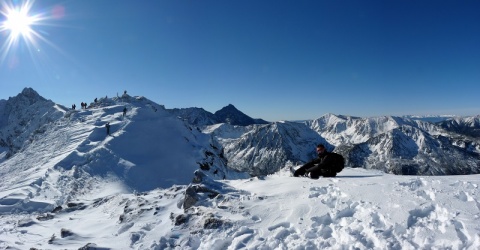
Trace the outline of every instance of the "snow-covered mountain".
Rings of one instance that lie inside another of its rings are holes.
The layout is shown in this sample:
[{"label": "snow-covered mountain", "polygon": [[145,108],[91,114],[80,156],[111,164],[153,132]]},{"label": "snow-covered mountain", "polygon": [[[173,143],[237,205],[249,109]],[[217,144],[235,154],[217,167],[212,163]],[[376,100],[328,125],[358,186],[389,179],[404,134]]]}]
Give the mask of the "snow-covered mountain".
[{"label": "snow-covered mountain", "polygon": [[[454,127],[446,129],[439,125],[395,117],[363,118],[329,115],[308,122],[280,122],[242,126],[225,123],[203,126],[188,119],[180,119],[162,106],[142,97],[123,96],[112,98],[102,98],[85,110],[71,110],[44,99],[31,89],[26,89],[17,96],[0,102],[0,132],[2,137],[0,173],[0,248],[5,249],[310,249],[474,249],[480,248],[479,214],[480,182],[477,175],[452,176],[397,176],[378,171],[347,167],[337,178],[316,180],[290,177],[289,166],[296,167],[314,157],[312,150],[317,143],[324,143],[331,150],[343,152],[351,164],[357,162],[389,171],[385,159],[418,162],[419,151],[449,152],[452,158],[461,150],[478,155],[478,138],[470,135],[469,128],[474,130],[479,128],[468,118],[454,121],[460,126],[460,132]],[[111,126],[109,136],[105,126],[108,122]],[[470,169],[468,158],[461,158]],[[434,162],[444,161],[448,158],[437,158]]]},{"label": "snow-covered mountain", "polygon": [[[8,100],[2,111],[7,121],[2,121],[1,134],[6,139],[2,140],[3,154],[3,161],[0,165],[0,213],[6,213],[17,210],[49,210],[70,200],[80,187],[97,188],[96,179],[107,179],[121,190],[145,191],[160,187],[170,187],[176,184],[188,184],[192,180],[194,171],[200,167],[210,169],[225,178],[236,178],[226,169],[226,161],[220,157],[221,150],[215,147],[209,136],[191,128],[168,112],[161,106],[143,97],[132,97],[125,95],[120,98],[102,98],[96,103],[91,103],[88,109],[74,110],[59,109],[53,102],[45,100],[31,89],[25,89],[21,94]],[[105,124],[109,123],[111,134],[107,136]],[[51,187],[46,189],[43,184],[48,182]],[[125,117],[122,112],[124,108],[128,110]]]},{"label": "snow-covered mountain", "polygon": [[315,158],[312,151],[318,143],[328,143],[319,134],[300,123],[286,121],[260,125],[242,126],[234,126],[227,124],[219,124],[207,127],[203,132],[209,134],[218,141],[223,148],[225,157],[227,158],[229,167],[242,172],[246,172],[254,176],[265,175],[274,173],[286,166],[297,165]]},{"label": "snow-covered mountain", "polygon": [[313,151],[316,144],[321,143],[325,144],[329,150],[334,150],[344,155],[347,160],[347,166],[381,170],[388,173],[414,175],[470,174],[480,173],[480,137],[464,136],[466,133],[473,134],[479,129],[478,123],[471,122],[472,117],[454,118],[466,122],[454,124],[472,124],[458,128],[447,130],[442,127],[445,122],[438,124],[405,118],[389,116],[365,118],[328,114],[316,119],[302,123],[290,122],[279,122],[263,125],[253,125],[248,127],[216,125],[205,128],[204,133],[210,133],[224,148],[226,157],[229,161],[229,167],[250,173],[254,175],[264,175],[274,173],[280,168],[290,163],[298,164],[314,158]]},{"label": "snow-covered mountain", "polygon": [[[452,174],[473,173],[478,163],[478,139],[469,132],[479,128],[474,118],[455,118],[455,124],[462,124],[458,132],[455,126],[447,129],[438,124],[396,117],[359,118],[329,114],[307,122],[280,122],[242,126],[223,123],[206,126],[197,126],[144,97],[123,96],[111,98],[101,98],[87,109],[71,110],[44,99],[28,87],[17,96],[0,102],[0,130],[2,139],[0,174],[0,248],[17,249],[316,249],[478,249],[480,245],[479,217],[480,213],[479,175],[435,176],[396,176],[384,172],[408,174]],[[345,168],[337,178],[316,180],[290,177],[289,167],[297,167],[314,157],[313,150],[317,143],[324,143],[328,149],[343,153],[352,168]],[[111,126],[109,136],[105,126],[108,122]],[[367,170],[358,167],[382,169]],[[196,115],[185,113],[192,118]]]},{"label": "snow-covered mountain", "polygon": [[231,125],[235,125],[246,126],[254,124],[267,124],[268,122],[264,120],[260,119],[256,119],[252,118],[240,111],[234,106],[230,104],[217,111],[213,114],[207,111],[202,108],[188,108],[180,109],[176,108],[167,110],[176,116],[194,126],[203,127],[208,125],[212,125],[220,123],[226,123]]},{"label": "snow-covered mountain", "polygon": [[439,122],[439,126],[446,130],[450,132],[456,133],[470,137],[476,138],[480,138],[480,115],[472,117],[470,117],[456,118],[447,120],[440,123]]},{"label": "snow-covered mountain", "polygon": [[[342,153],[348,158],[348,166],[378,169],[391,173],[400,174],[436,175],[445,174],[467,174],[480,172],[480,137],[470,137],[462,136],[462,130],[446,130],[441,126],[444,122],[438,124],[396,117],[382,117],[364,118],[346,117],[331,115],[326,115],[310,123],[310,126],[330,142],[341,149]],[[471,131],[478,130],[479,126],[471,126],[466,130]],[[456,120],[469,121],[471,117],[455,118]]]},{"label": "snow-covered mountain", "polygon": [[0,100],[0,162],[16,153],[23,147],[29,144],[35,136],[40,135],[45,132],[49,124],[63,116],[66,111],[66,108],[55,103],[40,96],[37,92],[30,88],[25,88],[20,94],[7,100]]},{"label": "snow-covered mountain", "polygon": [[[321,143],[325,144],[329,150],[334,150],[344,155],[347,160],[347,166],[381,170],[389,173],[400,174],[438,175],[445,174],[471,174],[480,172],[479,117],[455,117],[438,123],[434,123],[402,117],[385,116],[365,118],[327,114],[317,119],[303,122],[290,122],[286,121],[261,124],[262,120],[251,119],[231,104],[212,114],[200,108],[178,109],[167,109],[144,98],[140,98],[145,102],[143,109],[162,110],[171,120],[182,120],[184,125],[195,138],[205,137],[198,147],[206,145],[204,149],[207,153],[202,160],[196,160],[202,168],[226,174],[228,169],[244,172],[254,176],[271,174],[288,165],[301,164],[315,157],[313,150],[316,144]],[[26,145],[36,134],[41,133],[53,122],[64,116],[71,120],[77,114],[42,98],[33,90],[27,88],[19,95],[1,103],[0,112],[3,118],[0,124],[2,159],[7,158]],[[100,104],[91,103],[91,108],[100,105],[118,106],[140,102],[131,96],[111,99],[100,99]],[[183,135],[188,140],[189,136]]]},{"label": "snow-covered mountain", "polygon": [[166,109],[175,116],[182,120],[183,120],[189,124],[200,127],[220,123],[218,118],[213,114],[207,111],[202,108],[192,107],[194,108],[180,108]]},{"label": "snow-covered mountain", "polygon": [[427,121],[428,122],[436,123],[454,118],[457,117],[454,115],[406,115],[401,117],[405,118],[415,120]]}]

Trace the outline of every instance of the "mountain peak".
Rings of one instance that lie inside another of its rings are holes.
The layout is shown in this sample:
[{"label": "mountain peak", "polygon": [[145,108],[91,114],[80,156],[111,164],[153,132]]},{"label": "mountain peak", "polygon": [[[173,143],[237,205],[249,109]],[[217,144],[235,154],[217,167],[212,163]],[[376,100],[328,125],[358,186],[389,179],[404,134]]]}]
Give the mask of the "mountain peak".
[{"label": "mountain peak", "polygon": [[246,126],[259,123],[261,124],[264,123],[269,123],[262,120],[254,119],[248,116],[242,112],[237,109],[234,105],[230,104],[215,112],[214,114],[220,122],[229,123],[227,124],[235,125]]},{"label": "mountain peak", "polygon": [[11,102],[19,102],[24,103],[28,105],[31,105],[39,101],[46,101],[46,99],[39,95],[36,91],[31,88],[24,88],[21,93],[14,97],[10,97],[9,100]]},{"label": "mountain peak", "polygon": [[38,93],[34,90],[32,89],[34,88],[26,87],[22,90],[21,94],[24,95],[37,95],[38,97]]},{"label": "mountain peak", "polygon": [[261,119],[253,119],[237,109],[234,105],[228,103],[228,105],[217,111],[213,114],[201,108],[172,109],[169,110],[169,112],[193,125],[200,126],[211,125],[219,123],[226,123],[231,125],[235,125],[246,126],[254,124],[267,124],[268,122]]},{"label": "mountain peak", "polygon": [[39,95],[34,89],[27,87],[22,90],[22,92],[18,95],[20,96],[27,97],[29,99],[36,100],[41,99],[45,99]]},{"label": "mountain peak", "polygon": [[232,111],[236,111],[241,112],[232,104],[228,104],[228,105],[222,108],[221,110],[217,111],[218,112],[224,110]]}]

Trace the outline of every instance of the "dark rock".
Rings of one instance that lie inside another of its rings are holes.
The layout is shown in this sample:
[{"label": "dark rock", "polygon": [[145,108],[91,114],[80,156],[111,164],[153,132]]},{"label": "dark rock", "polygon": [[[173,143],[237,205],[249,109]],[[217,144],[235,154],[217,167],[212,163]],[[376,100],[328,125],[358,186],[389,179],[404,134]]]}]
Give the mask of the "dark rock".
[{"label": "dark rock", "polygon": [[51,214],[49,213],[45,213],[47,214],[44,214],[37,216],[37,220],[42,221],[50,220],[54,218],[55,217]]},{"label": "dark rock", "polygon": [[61,238],[63,238],[74,235],[74,233],[67,229],[63,228],[62,227],[60,234],[61,234]]}]

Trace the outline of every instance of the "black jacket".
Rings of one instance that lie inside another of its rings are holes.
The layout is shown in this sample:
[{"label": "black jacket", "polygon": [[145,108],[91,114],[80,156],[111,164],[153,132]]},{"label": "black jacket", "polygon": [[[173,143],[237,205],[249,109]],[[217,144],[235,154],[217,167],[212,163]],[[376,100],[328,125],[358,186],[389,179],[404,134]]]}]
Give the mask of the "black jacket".
[{"label": "black jacket", "polygon": [[317,156],[319,157],[306,164],[307,166],[306,172],[319,172],[323,170],[330,170],[330,169],[333,164],[333,158],[328,156],[331,154],[326,151],[325,151]]}]

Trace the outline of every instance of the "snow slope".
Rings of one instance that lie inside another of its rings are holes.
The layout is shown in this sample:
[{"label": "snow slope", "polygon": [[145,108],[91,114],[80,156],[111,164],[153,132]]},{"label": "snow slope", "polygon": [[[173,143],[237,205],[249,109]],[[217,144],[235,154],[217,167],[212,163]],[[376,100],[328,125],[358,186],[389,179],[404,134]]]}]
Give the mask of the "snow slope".
[{"label": "snow slope", "polygon": [[[77,249],[84,246],[97,247],[92,249],[296,249],[480,249],[480,205],[478,201],[480,181],[478,175],[449,177],[445,176],[432,177],[398,176],[361,169],[346,169],[336,178],[325,178],[317,180],[290,177],[287,170],[266,177],[237,180],[213,180],[197,171],[198,181],[187,186],[174,186],[170,188],[135,194],[127,193],[96,198],[91,194],[80,197],[57,211],[44,214],[18,214],[0,216],[0,247],[23,249],[34,247],[40,249]],[[197,190],[195,203],[186,210],[184,206],[193,189]]]},{"label": "snow slope", "polygon": [[[6,161],[0,163],[0,213],[21,212],[46,211],[66,202],[73,197],[96,187],[98,182],[109,181],[117,187],[116,193],[150,190],[159,187],[169,187],[175,184],[187,184],[193,179],[193,172],[199,167],[197,162],[203,160],[204,144],[208,143],[209,137],[187,127],[179,120],[172,116],[160,106],[141,97],[135,98],[129,96],[127,100],[104,99],[89,109],[68,111],[63,118],[57,120],[46,127],[44,132],[35,136],[29,145]],[[111,125],[111,135],[107,136],[105,125],[108,121]],[[125,106],[128,110],[126,117],[121,113]]]}]

